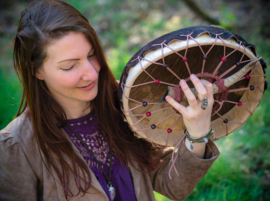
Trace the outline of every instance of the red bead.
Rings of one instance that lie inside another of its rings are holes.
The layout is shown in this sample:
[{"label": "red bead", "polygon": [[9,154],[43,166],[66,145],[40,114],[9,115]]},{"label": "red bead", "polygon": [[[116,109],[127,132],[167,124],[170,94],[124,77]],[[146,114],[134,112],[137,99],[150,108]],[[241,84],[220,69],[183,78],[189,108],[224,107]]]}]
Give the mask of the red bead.
[{"label": "red bead", "polygon": [[184,61],[182,62],[187,62],[188,58],[186,57],[185,56],[182,60]]},{"label": "red bead", "polygon": [[221,59],[224,63],[226,61],[226,57],[222,57]]},{"label": "red bead", "polygon": [[245,77],[246,79],[250,79],[250,75],[248,74],[246,74]]},{"label": "red bead", "polygon": [[159,82],[159,79],[156,79],[155,82],[157,84],[159,84],[160,80]]},{"label": "red bead", "polygon": [[242,102],[240,100],[238,103],[238,106],[241,106],[242,104]]},{"label": "red bead", "polygon": [[149,116],[147,117],[151,116],[151,112],[146,112],[146,116]]},{"label": "red bead", "polygon": [[168,128],[167,131],[169,133],[173,132],[172,131],[172,129]]}]

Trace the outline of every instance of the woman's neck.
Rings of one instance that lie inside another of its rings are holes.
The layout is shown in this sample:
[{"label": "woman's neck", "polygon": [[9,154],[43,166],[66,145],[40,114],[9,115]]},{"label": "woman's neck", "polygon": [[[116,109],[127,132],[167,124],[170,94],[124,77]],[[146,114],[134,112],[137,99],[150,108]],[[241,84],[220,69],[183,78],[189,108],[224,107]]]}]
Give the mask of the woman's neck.
[{"label": "woman's neck", "polygon": [[55,96],[52,94],[55,100],[63,109],[65,113],[68,120],[71,119],[76,119],[84,116],[90,113],[91,112],[90,101],[80,101],[80,100],[64,98],[63,96]]},{"label": "woman's neck", "polygon": [[62,106],[66,114],[68,120],[69,119],[76,119],[86,115],[90,113],[91,109],[90,104],[90,102],[83,104],[70,105],[69,107]]}]

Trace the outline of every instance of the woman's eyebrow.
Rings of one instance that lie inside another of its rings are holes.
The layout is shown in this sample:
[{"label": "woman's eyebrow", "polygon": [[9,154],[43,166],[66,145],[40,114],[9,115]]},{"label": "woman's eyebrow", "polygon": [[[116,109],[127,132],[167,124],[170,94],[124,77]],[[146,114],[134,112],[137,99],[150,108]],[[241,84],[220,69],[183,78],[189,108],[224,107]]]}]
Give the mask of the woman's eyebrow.
[{"label": "woman's eyebrow", "polygon": [[[67,61],[76,60],[81,60],[78,58],[74,58],[72,59],[68,59],[57,62],[59,63]],[[93,51],[93,47],[92,47],[88,54],[88,55]]]}]

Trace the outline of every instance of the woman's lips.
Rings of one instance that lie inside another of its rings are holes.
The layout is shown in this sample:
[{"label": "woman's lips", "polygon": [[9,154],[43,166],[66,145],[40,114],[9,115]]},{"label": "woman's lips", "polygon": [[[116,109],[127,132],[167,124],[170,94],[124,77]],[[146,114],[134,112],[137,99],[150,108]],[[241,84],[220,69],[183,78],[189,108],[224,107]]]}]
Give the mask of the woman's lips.
[{"label": "woman's lips", "polygon": [[85,91],[91,90],[95,85],[95,82],[92,82],[92,83],[84,87],[76,87],[79,89]]}]

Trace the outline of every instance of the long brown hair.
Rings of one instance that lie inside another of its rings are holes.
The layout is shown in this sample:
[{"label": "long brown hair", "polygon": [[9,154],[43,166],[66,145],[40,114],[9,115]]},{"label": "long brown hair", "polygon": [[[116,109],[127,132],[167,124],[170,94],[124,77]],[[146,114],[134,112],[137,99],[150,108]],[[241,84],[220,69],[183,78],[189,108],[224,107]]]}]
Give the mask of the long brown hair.
[{"label": "long brown hair", "polygon": [[[96,98],[91,101],[91,108],[96,114],[98,125],[101,127],[108,137],[113,150],[120,161],[123,162],[135,160],[141,165],[149,170],[154,169],[159,160],[154,160],[150,155],[152,149],[150,143],[144,140],[136,138],[126,122],[124,120],[124,116],[120,109],[120,103],[117,94],[118,85],[106,62],[104,54],[96,34],[86,18],[78,11],[73,7],[65,2],[52,0],[47,0],[33,3],[22,13],[15,40],[13,60],[16,72],[23,85],[23,94],[19,110],[17,116],[21,115],[29,107],[35,135],[40,152],[43,155],[42,160],[48,162],[51,167],[55,170],[63,187],[66,197],[70,196],[74,196],[69,189],[68,182],[70,178],[68,172],[71,171],[74,175],[79,192],[85,193],[90,186],[86,181],[91,181],[90,172],[86,164],[75,154],[71,144],[59,128],[63,127],[66,118],[66,114],[59,104],[54,100],[48,90],[44,81],[40,80],[35,77],[36,70],[41,67],[47,55],[45,49],[46,45],[51,41],[63,37],[72,31],[83,33],[94,48],[101,67],[99,78],[98,93]],[[79,178],[79,171],[84,171],[84,183],[82,184]],[[56,155],[61,165],[60,169],[57,167],[56,162],[52,154]],[[71,167],[64,158],[64,154],[73,162]],[[57,123],[54,122],[57,118]]]}]

